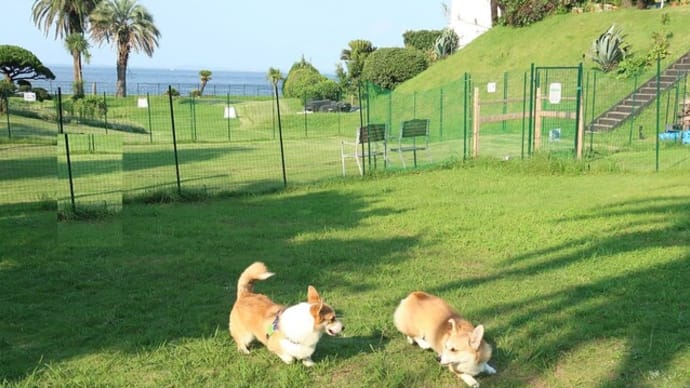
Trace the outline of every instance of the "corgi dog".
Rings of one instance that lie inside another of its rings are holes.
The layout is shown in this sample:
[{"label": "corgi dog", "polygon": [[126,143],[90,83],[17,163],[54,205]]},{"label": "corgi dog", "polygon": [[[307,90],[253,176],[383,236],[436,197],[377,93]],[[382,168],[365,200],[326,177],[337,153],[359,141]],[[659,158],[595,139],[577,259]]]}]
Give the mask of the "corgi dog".
[{"label": "corgi dog", "polygon": [[267,279],[275,274],[268,271],[264,263],[256,262],[245,269],[240,276],[237,285],[237,298],[230,312],[229,319],[229,331],[240,352],[249,354],[248,346],[255,340],[261,342],[271,351],[278,355],[287,364],[299,359],[306,366],[313,366],[312,355],[323,333],[333,336],[340,335],[344,328],[343,324],[337,318],[334,309],[322,301],[316,289],[310,285],[307,291],[307,301],[289,307],[275,303],[265,295],[252,292],[254,281]]},{"label": "corgi dog", "polygon": [[492,351],[491,346],[483,340],[484,330],[483,325],[474,326],[468,321],[463,318],[441,298],[421,291],[414,291],[402,300],[394,312],[394,323],[397,329],[406,336],[409,343],[418,345],[423,349],[433,349],[437,354],[437,358],[441,365],[445,365],[469,386],[474,387],[479,387],[479,383],[473,377],[481,373],[493,374],[497,371],[488,364]]}]

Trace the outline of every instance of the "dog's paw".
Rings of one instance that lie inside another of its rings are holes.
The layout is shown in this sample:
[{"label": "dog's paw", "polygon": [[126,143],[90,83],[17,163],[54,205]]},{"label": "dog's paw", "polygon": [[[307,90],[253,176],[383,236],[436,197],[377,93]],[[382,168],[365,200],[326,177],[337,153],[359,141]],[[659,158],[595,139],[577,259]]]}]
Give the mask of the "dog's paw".
[{"label": "dog's paw", "polygon": [[470,387],[473,388],[479,388],[479,382],[470,375],[465,373],[463,373],[458,376]]},{"label": "dog's paw", "polygon": [[496,369],[492,367],[488,364],[484,364],[483,371],[484,372],[488,374],[494,374],[496,373]]},{"label": "dog's paw", "polygon": [[249,349],[245,346],[238,346],[238,351],[244,354],[250,354],[250,353]]},{"label": "dog's paw", "polygon": [[430,343],[425,340],[424,338],[420,337],[421,338],[416,338],[414,339],[420,348],[426,350],[431,348],[432,347]]},{"label": "dog's paw", "polygon": [[412,337],[408,336],[406,336],[407,341],[410,345],[414,345],[415,343],[414,339]]},{"label": "dog's paw", "polygon": [[309,358],[307,359],[302,360],[303,365],[307,367],[311,367],[315,365],[315,362],[314,362]]},{"label": "dog's paw", "polygon": [[292,356],[285,354],[281,355],[278,356],[287,364],[293,364],[291,363],[295,360],[294,359]]}]

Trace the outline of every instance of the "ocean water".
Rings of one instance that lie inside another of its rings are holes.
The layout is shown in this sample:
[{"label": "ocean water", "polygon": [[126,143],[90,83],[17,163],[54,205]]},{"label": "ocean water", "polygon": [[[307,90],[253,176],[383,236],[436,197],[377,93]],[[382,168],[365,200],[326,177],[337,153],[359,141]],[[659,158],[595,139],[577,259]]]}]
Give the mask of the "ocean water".
[{"label": "ocean water", "polygon": [[[127,68],[127,95],[164,94],[170,86],[178,90],[181,95],[188,95],[191,91],[200,88],[199,70],[179,69]],[[273,87],[263,72],[231,71],[224,70],[216,71],[210,69],[212,73],[211,78],[204,91],[204,95],[233,95],[264,96],[272,94]],[[97,94],[115,94],[117,74],[115,67],[97,66],[86,65],[83,70],[84,85],[85,93],[90,95],[95,90]],[[60,65],[46,65],[56,76],[55,80],[31,81],[34,87],[43,87],[52,93],[56,93],[59,87],[63,94],[72,94],[73,71],[72,66]]]}]

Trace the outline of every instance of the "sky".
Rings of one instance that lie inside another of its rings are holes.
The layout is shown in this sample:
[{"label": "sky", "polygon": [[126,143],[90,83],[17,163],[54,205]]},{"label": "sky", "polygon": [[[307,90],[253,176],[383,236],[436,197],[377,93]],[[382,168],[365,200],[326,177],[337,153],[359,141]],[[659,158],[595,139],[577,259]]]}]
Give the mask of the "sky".
[{"label": "sky", "polygon": [[[303,57],[322,73],[334,73],[342,50],[347,48],[350,41],[357,39],[370,40],[375,47],[403,47],[403,32],[410,30],[439,30],[446,27],[447,22],[442,1],[414,0],[350,0],[345,2],[308,0],[138,0],[152,15],[162,36],[152,58],[141,52],[132,52],[128,63],[130,68],[196,69],[266,72],[271,66],[286,73],[292,65]],[[72,61],[62,39],[55,40],[54,28],[46,35],[32,22],[31,11],[34,0],[5,0],[2,5],[3,21],[0,25],[0,44],[18,45],[32,52],[46,65],[71,65]],[[94,44],[91,48],[91,61],[84,66],[102,66],[115,67],[116,49],[108,43],[100,46]]]}]

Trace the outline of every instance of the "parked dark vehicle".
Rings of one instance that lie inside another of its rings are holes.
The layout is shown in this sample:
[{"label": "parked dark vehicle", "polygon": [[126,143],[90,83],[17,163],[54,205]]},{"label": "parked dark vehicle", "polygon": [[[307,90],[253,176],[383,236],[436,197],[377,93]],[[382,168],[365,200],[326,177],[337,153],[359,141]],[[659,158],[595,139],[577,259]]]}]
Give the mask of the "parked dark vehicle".
[{"label": "parked dark vehicle", "polygon": [[307,103],[305,107],[305,111],[310,112],[351,112],[356,111],[359,107],[353,107],[350,103],[344,102],[338,102],[330,100],[314,100]]}]

